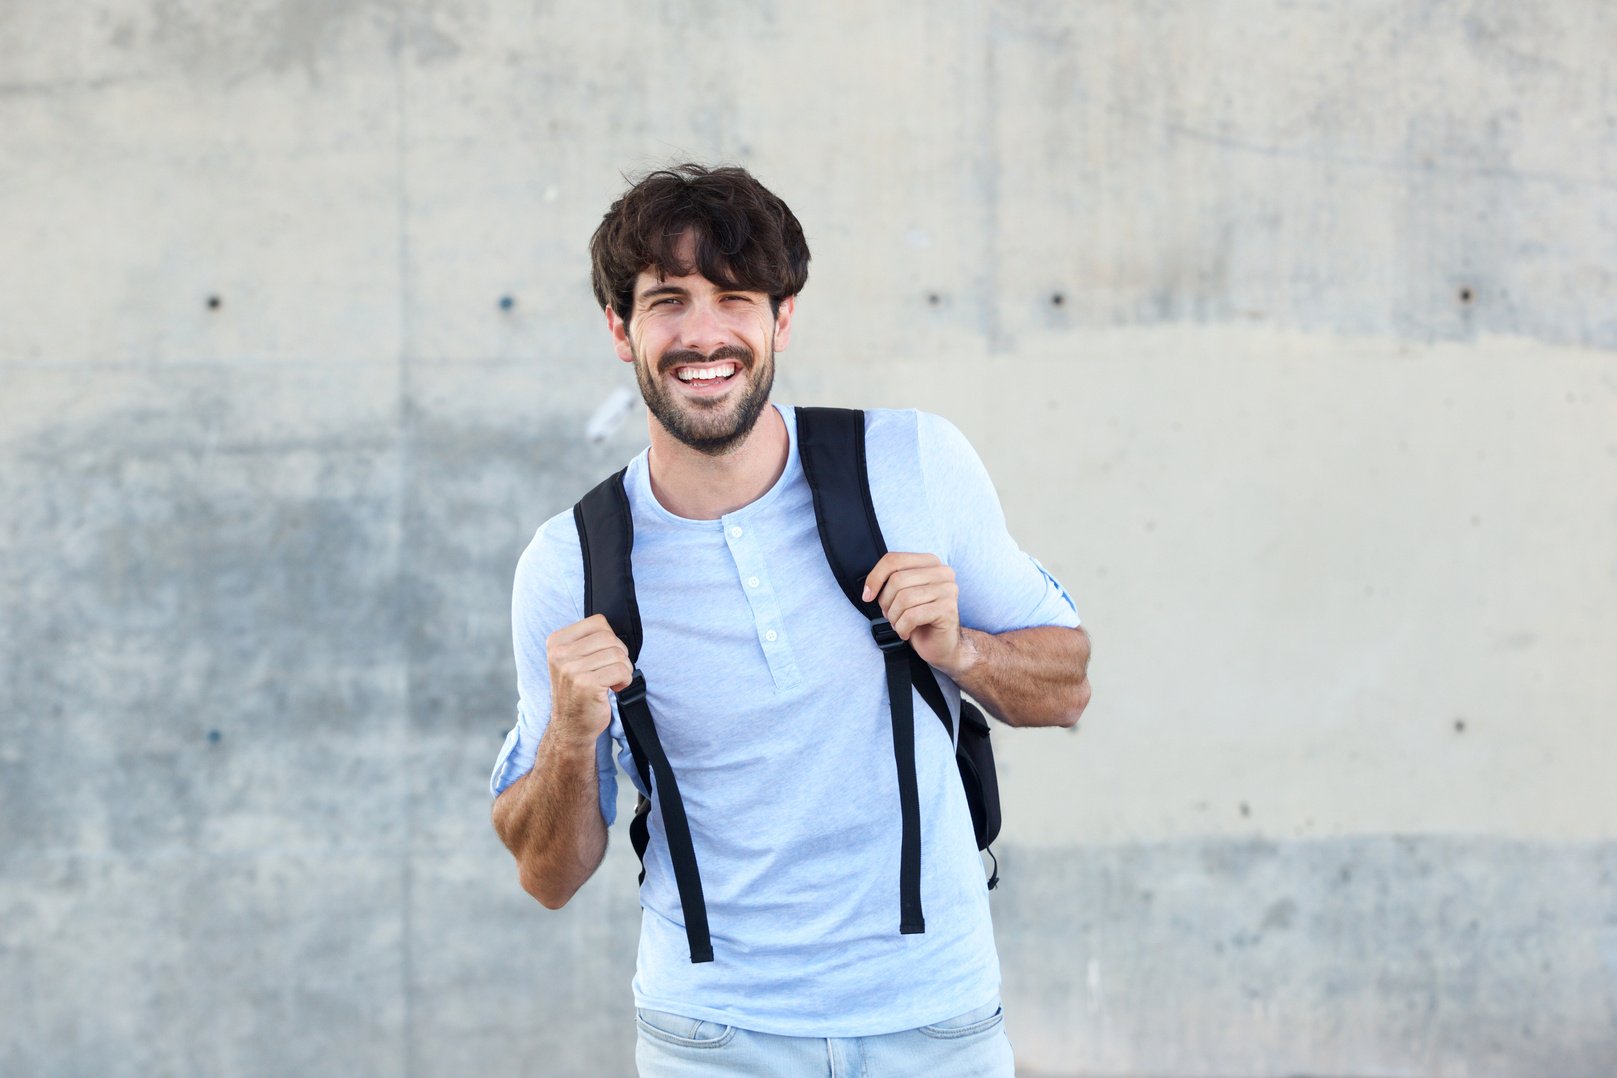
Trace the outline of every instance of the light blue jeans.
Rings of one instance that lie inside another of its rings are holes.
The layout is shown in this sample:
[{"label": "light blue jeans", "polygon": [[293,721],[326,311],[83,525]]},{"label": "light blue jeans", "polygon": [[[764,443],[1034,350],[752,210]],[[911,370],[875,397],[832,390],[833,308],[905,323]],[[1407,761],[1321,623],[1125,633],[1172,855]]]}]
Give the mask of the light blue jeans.
[{"label": "light blue jeans", "polygon": [[1002,1010],[997,1002],[937,1024],[901,1032],[857,1038],[817,1038],[770,1035],[654,1010],[637,1009],[637,1067],[641,1078],[705,1078],[709,1076],[744,1076],[748,1078],[979,1078],[1014,1078],[1013,1050],[1004,1030]]}]

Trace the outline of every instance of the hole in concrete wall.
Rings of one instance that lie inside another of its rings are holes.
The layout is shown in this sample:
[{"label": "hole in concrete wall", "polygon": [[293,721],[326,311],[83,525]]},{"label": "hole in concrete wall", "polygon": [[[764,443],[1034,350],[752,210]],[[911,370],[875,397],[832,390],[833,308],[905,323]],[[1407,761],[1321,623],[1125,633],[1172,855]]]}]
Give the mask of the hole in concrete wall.
[{"label": "hole in concrete wall", "polygon": [[1240,815],[1243,817],[1250,817],[1251,811],[1249,804],[1243,801],[1239,806]]},{"label": "hole in concrete wall", "polygon": [[937,306],[941,303],[942,299],[941,295],[936,292],[931,292],[927,294],[926,300],[929,305],[933,306]]},{"label": "hole in concrete wall", "polygon": [[1059,292],[1055,292],[1050,297],[1050,302],[1052,306],[1059,307],[1064,305],[1065,301],[1065,297],[1063,293]]},{"label": "hole in concrete wall", "polygon": [[1464,719],[1455,719],[1453,725],[1454,731],[1457,733],[1464,733],[1466,729],[1466,723]]},{"label": "hole in concrete wall", "polygon": [[206,303],[207,308],[211,310],[216,310],[220,308],[222,304],[222,298],[216,294],[207,296]]},{"label": "hole in concrete wall", "polygon": [[1462,304],[1469,304],[1473,302],[1474,298],[1474,292],[1472,288],[1468,286],[1462,286],[1459,291],[1458,298]]},{"label": "hole in concrete wall", "polygon": [[515,306],[515,298],[509,295],[502,295],[498,301],[498,306],[501,311],[509,311]]}]

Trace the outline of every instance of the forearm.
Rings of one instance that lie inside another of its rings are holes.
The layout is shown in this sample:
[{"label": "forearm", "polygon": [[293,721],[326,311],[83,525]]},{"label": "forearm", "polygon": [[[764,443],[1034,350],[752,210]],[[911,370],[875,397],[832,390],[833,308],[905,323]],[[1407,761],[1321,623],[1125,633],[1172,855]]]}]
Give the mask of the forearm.
[{"label": "forearm", "polygon": [[994,716],[1011,725],[1027,727],[1057,726],[1070,727],[1077,723],[1091,696],[1086,672],[1091,648],[1085,630],[1046,626],[993,634],[961,628],[961,650],[965,658],[957,671],[949,672],[958,685]]},{"label": "forearm", "polygon": [[565,904],[601,863],[607,843],[607,830],[599,805],[599,787],[594,740],[568,740],[558,735],[554,724],[541,739],[532,770],[500,794],[493,807],[493,825],[517,861],[521,886],[548,908],[555,909]]}]

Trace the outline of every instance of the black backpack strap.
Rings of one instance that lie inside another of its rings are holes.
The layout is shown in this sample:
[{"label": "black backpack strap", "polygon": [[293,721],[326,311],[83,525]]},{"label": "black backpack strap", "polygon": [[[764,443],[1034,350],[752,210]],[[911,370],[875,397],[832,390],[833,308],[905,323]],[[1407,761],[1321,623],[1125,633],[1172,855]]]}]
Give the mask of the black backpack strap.
[{"label": "black backpack strap", "polygon": [[[838,584],[850,602],[869,620],[873,637],[882,651],[886,670],[901,814],[900,887],[901,934],[924,933],[925,929],[920,890],[921,847],[918,788],[915,765],[912,660],[920,661],[883,616],[878,603],[862,599],[865,577],[887,551],[870,496],[862,411],[830,408],[800,408],[796,410],[799,456],[812,494],[817,525],[824,553]],[[939,690],[928,667],[924,683]]]},{"label": "black backpack strap", "polygon": [[[714,958],[700,877],[687,818],[674,774],[658,737],[646,699],[646,684],[637,668],[631,685],[617,693],[618,708],[626,733],[641,743],[655,780],[652,784],[662,816],[677,887],[686,922],[686,931],[692,963],[711,962]],[[640,823],[642,832],[647,832],[647,812],[637,811],[634,823]],[[642,851],[647,840],[642,838]]]},{"label": "black backpack strap", "polygon": [[[573,507],[583,557],[585,615],[602,614],[628,650],[631,663],[637,662],[643,638],[632,573],[633,520],[623,482],[626,468],[595,487]],[[644,786],[654,791],[663,820],[693,963],[714,960],[699,872],[687,818],[673,770],[662,747],[646,698],[646,681],[636,665],[631,684],[616,694],[619,714],[632,755]],[[644,856],[649,840],[649,803],[643,797],[630,824],[631,839],[642,866],[639,880],[645,881]]]},{"label": "black backpack strap", "polygon": [[912,681],[916,690],[937,716],[953,741],[954,727],[948,705],[931,666],[910,648],[909,653]]}]

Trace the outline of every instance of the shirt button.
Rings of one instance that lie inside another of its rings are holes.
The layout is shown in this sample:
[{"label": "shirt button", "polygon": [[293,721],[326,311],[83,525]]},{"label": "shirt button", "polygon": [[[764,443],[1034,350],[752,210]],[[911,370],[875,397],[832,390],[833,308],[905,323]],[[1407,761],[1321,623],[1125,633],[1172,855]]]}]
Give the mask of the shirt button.
[{"label": "shirt button", "polygon": [[740,538],[743,534],[743,529],[738,526],[733,526],[729,529],[729,533],[732,538]]},{"label": "shirt button", "polygon": [[748,578],[746,583],[749,588],[756,588],[759,586],[760,582],[759,578],[755,576]]},{"label": "shirt button", "polygon": [[768,630],[765,635],[765,639],[770,642],[776,641],[778,637],[777,631],[773,630]]}]

